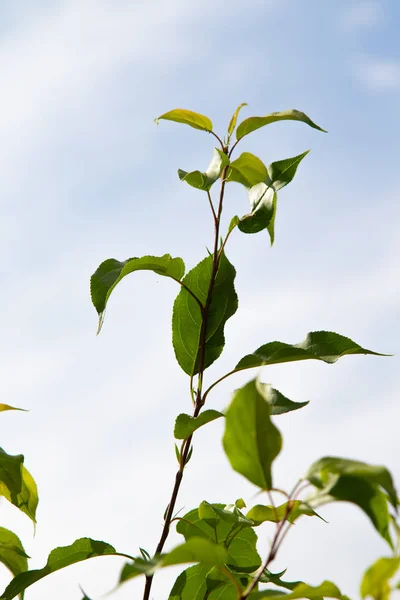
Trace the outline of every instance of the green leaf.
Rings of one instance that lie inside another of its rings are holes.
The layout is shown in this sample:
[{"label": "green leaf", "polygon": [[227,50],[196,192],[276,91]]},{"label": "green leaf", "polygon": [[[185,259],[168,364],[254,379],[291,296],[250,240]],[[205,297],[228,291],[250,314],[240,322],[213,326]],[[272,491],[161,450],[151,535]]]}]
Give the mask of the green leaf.
[{"label": "green leaf", "polygon": [[197,417],[193,417],[187,414],[181,414],[176,418],[174,432],[174,437],[177,439],[186,439],[196,430],[206,424],[224,416],[223,414],[215,410],[210,409],[203,412]]},{"label": "green leaf", "polygon": [[238,226],[241,231],[248,234],[256,233],[265,229],[269,226],[275,215],[276,209],[275,205],[276,201],[274,189],[264,183],[258,183],[249,189],[249,199],[251,208],[251,212],[243,216],[240,220]]},{"label": "green leaf", "polygon": [[231,220],[228,229],[228,233],[229,235],[238,224],[239,224],[240,220],[238,216],[234,216]]},{"label": "green leaf", "polygon": [[226,178],[227,182],[237,182],[242,184],[248,189],[261,182],[265,182],[268,177],[268,173],[267,168],[261,160],[256,156],[248,152],[244,152],[236,159],[232,161],[228,169]]},{"label": "green leaf", "polygon": [[396,573],[400,567],[400,557],[383,557],[378,559],[375,563],[366,570],[363,577],[360,588],[360,593],[362,598],[369,596],[377,600],[389,600],[391,591],[391,586],[389,585],[389,581]]},{"label": "green leaf", "polygon": [[324,132],[327,131],[316,125],[307,115],[297,110],[293,109],[284,111],[271,113],[263,117],[251,117],[244,120],[237,128],[236,133],[237,141],[254,131],[264,126],[277,121],[288,120],[300,121],[305,123],[314,128]]},{"label": "green leaf", "polygon": [[22,411],[25,412],[29,412],[28,410],[11,406],[7,404],[0,403],[0,412],[12,410]]},{"label": "green leaf", "polygon": [[240,370],[274,364],[312,359],[321,360],[327,363],[333,363],[343,356],[357,354],[366,354],[378,356],[388,356],[383,354],[377,353],[363,348],[348,338],[334,332],[319,331],[308,333],[304,341],[296,345],[292,345],[276,341],[265,344],[252,353],[242,358],[236,366],[234,372]]},{"label": "green leaf", "polygon": [[286,573],[286,569],[280,573],[274,574],[270,571],[265,568],[260,578],[260,583],[273,583],[274,585],[288,589],[292,591],[298,585],[305,582],[300,581],[296,581],[292,582],[284,581],[280,578]]},{"label": "green leaf", "polygon": [[23,512],[36,524],[35,516],[38,503],[38,496],[36,483],[31,475],[23,464],[24,457],[21,455],[12,456],[7,454],[0,447],[0,496],[4,496],[7,500]]},{"label": "green leaf", "polygon": [[[188,540],[194,537],[201,537],[213,541],[217,540],[226,547],[229,553],[227,564],[230,569],[241,572],[251,573],[261,565],[261,559],[256,549],[257,536],[252,528],[252,521],[246,518],[235,505],[211,504],[203,502],[198,509],[194,509],[185,515],[177,524],[177,532],[181,534]],[[201,519],[199,512],[203,517]]]},{"label": "green leaf", "polygon": [[388,469],[383,466],[372,465],[359,461],[336,457],[328,456],[320,459],[311,465],[305,477],[316,487],[323,489],[332,481],[332,475],[342,475],[355,477],[375,485],[381,486],[387,493],[395,510],[397,510],[398,501],[397,492],[394,486],[393,479]]},{"label": "green leaf", "polygon": [[217,148],[215,148],[213,158],[206,172],[202,172],[198,170],[192,172],[188,172],[178,169],[178,175],[181,181],[184,181],[193,187],[205,191],[209,191],[213,185],[221,175],[222,172],[225,166],[229,165],[229,156]]},{"label": "green leaf", "polygon": [[206,587],[210,586],[211,580],[210,573],[215,573],[215,569],[210,570],[209,565],[199,564],[184,570],[177,578],[168,598],[168,600],[203,600],[207,597],[207,600],[237,600],[237,592],[235,587],[230,581],[225,583],[221,582],[222,586],[217,586],[211,590]]},{"label": "green leaf", "polygon": [[162,115],[154,120],[158,124],[158,120],[170,120],[176,122],[185,124],[190,126],[196,129],[202,130],[210,132],[213,128],[213,124],[209,118],[205,116],[195,112],[184,109],[174,109]]},{"label": "green leaf", "polygon": [[228,553],[224,547],[202,537],[192,537],[175,548],[163,557],[161,564],[163,567],[193,562],[199,562],[213,566],[222,565],[226,563],[228,559]]},{"label": "green leaf", "polygon": [[297,156],[271,163],[268,168],[268,174],[264,180],[266,184],[273,187],[276,192],[291,182],[295,175],[298,166],[302,160],[309,152],[308,150]]},{"label": "green leaf", "polygon": [[279,415],[297,410],[309,404],[309,401],[303,402],[293,402],[271,386],[271,384],[263,383],[259,382],[259,386],[263,389],[263,394],[270,406],[270,414],[274,416]]},{"label": "green leaf", "polygon": [[150,270],[161,276],[169,277],[179,282],[185,273],[185,266],[182,258],[172,258],[168,253],[161,257],[149,256],[131,258],[121,262],[115,259],[109,259],[103,262],[92,276],[90,282],[91,298],[99,316],[99,324],[97,333],[100,332],[104,319],[104,313],[107,303],[112,292],[119,282],[127,275],[135,271],[144,270]]},{"label": "green leaf", "polygon": [[243,103],[238,106],[231,119],[228,126],[228,134],[229,138],[230,138],[234,131],[236,126],[238,116],[241,109],[245,106],[247,106],[247,103]]},{"label": "green leaf", "polygon": [[17,575],[6,588],[0,598],[0,600],[11,600],[30,586],[44,577],[67,566],[98,556],[116,554],[115,549],[110,545],[100,541],[96,541],[89,538],[82,538],[77,540],[70,546],[55,548],[49,555],[47,563],[44,568],[37,570],[26,571]]},{"label": "green leaf", "polygon": [[[224,332],[225,322],[237,311],[238,301],[234,286],[236,271],[223,252],[220,262],[214,285],[212,300],[208,315],[205,350],[205,368],[209,367],[221,354],[225,343]],[[172,324],[174,349],[177,360],[184,372],[191,376],[198,373],[199,365],[199,357],[198,352],[202,322],[202,315],[198,304],[186,289],[182,288],[174,303]],[[202,304],[206,303],[212,272],[213,257],[208,256],[186,275],[183,280],[183,284],[195,294]]]},{"label": "green leaf", "polygon": [[233,469],[237,471],[263,490],[268,490],[272,488],[272,477],[271,468],[274,460],[280,452],[282,445],[281,434],[270,419],[270,407],[267,399],[264,394],[264,389],[256,380],[252,380],[242,388],[236,391],[232,401],[226,412],[226,422],[223,440],[224,449]]},{"label": "green leaf", "polygon": [[[291,593],[285,595],[285,600],[292,600],[304,598],[312,600],[321,600],[321,598],[336,598],[341,600],[343,597],[339,589],[332,582],[324,581],[321,585],[315,587],[302,583],[298,584]],[[264,591],[254,593],[248,597],[252,600],[258,600],[256,599],[267,597],[274,600],[282,600],[282,593],[274,590],[262,590]]]},{"label": "green leaf", "polygon": [[[27,559],[29,558],[24,549],[20,540],[16,534],[0,526],[0,562],[4,564],[11,572],[15,576],[27,570],[28,568],[28,563]],[[21,600],[23,597],[23,593],[20,594]]]},{"label": "green leaf", "polygon": [[279,523],[284,519],[293,524],[301,515],[312,516],[316,516],[323,520],[307,503],[299,500],[295,500],[283,504],[277,507],[261,505],[257,505],[248,511],[246,516],[253,521],[256,527],[264,522],[272,522]]},{"label": "green leaf", "polygon": [[273,213],[271,218],[267,226],[267,230],[270,236],[270,239],[271,247],[273,246],[275,239],[275,223],[277,207],[277,194],[274,194],[273,203]]},{"label": "green leaf", "polygon": [[315,508],[330,503],[340,501],[349,502],[354,504],[360,508],[369,518],[375,528],[385,541],[393,548],[389,527],[390,523],[390,517],[388,509],[387,496],[375,485],[366,480],[354,476],[330,474],[324,486],[313,495],[306,499],[307,503]]},{"label": "green leaf", "polygon": [[125,564],[122,569],[119,580],[119,585],[125,582],[138,576],[143,575],[150,576],[154,574],[156,570],[160,565],[162,560],[162,557],[151,558],[149,559],[138,557],[133,561]]}]

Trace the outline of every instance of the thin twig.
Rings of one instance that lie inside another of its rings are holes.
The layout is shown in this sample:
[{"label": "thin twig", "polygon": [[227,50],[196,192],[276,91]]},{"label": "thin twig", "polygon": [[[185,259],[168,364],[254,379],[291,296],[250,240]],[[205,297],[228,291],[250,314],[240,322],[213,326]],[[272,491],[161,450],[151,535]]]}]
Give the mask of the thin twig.
[{"label": "thin twig", "polygon": [[172,278],[173,279],[178,283],[180,284],[182,288],[186,290],[193,298],[197,303],[198,304],[201,311],[201,313],[204,309],[204,307],[202,303],[198,297],[194,294],[190,288],[186,286],[186,284],[182,281],[178,279]]},{"label": "thin twig", "polygon": [[225,147],[222,140],[221,139],[214,131],[210,131],[210,132],[219,142],[221,146],[221,148],[224,152],[225,148]]},{"label": "thin twig", "polygon": [[212,201],[211,195],[209,190],[207,190],[207,194],[209,202],[212,212],[214,220],[214,224],[215,223],[217,219],[217,215],[216,215],[214,207]]}]

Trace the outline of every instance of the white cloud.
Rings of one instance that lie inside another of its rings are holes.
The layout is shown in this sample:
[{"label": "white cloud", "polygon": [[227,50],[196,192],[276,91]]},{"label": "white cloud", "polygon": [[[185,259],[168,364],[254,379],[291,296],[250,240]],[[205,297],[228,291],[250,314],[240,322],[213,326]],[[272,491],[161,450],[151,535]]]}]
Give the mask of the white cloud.
[{"label": "white cloud", "polygon": [[346,7],[346,9],[341,18],[341,26],[343,30],[350,33],[377,28],[382,23],[384,19],[383,9],[381,3],[376,0],[363,0]]},{"label": "white cloud", "polygon": [[393,59],[366,57],[364,57],[356,62],[354,68],[355,75],[360,82],[368,88],[372,90],[396,90],[400,88],[400,61]]}]

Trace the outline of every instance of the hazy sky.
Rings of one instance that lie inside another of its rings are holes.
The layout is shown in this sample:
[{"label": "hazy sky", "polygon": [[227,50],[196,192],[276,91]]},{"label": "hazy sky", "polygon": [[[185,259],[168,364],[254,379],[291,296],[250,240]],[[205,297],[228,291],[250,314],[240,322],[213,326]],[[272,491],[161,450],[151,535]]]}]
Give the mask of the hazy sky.
[{"label": "hazy sky", "polygon": [[[97,319],[89,297],[89,277],[102,260],[148,254],[182,256],[189,268],[203,258],[212,242],[212,225],[205,195],[177,180],[176,169],[205,169],[211,157],[215,139],[204,133],[173,123],[154,124],[153,118],[177,106],[208,114],[222,136],[233,111],[240,102],[248,102],[243,117],[292,108],[302,110],[330,133],[326,135],[299,123],[277,123],[243,140],[241,150],[256,153],[267,163],[312,149],[291,185],[280,193],[274,248],[264,232],[250,237],[235,231],[226,252],[237,269],[238,313],[226,326],[227,348],[206,379],[210,382],[234,366],[242,355],[271,340],[299,343],[309,330],[334,330],[377,352],[399,353],[400,254],[399,203],[400,4],[395,0],[281,0],[213,1],[45,0],[3,0],[0,9],[0,165],[0,242],[3,259],[1,309],[2,351],[0,401],[30,409],[30,413],[6,413],[1,416],[1,446],[11,454],[23,453],[40,491],[36,537],[29,520],[5,501],[1,502],[2,524],[18,532],[36,569],[44,565],[50,550],[84,536],[105,540],[121,551],[136,555],[139,545],[152,552],[158,540],[176,469],[172,434],[175,415],[191,411],[187,379],[175,361],[170,340],[170,312],[177,289],[173,282],[146,272],[130,276],[112,296],[102,334],[95,338]],[[276,486],[289,488],[314,460],[329,453],[387,465],[400,483],[399,392],[399,358],[346,357],[333,366],[315,362],[269,367],[261,377],[295,401],[312,400],[307,409],[275,419],[284,436],[284,449],[275,467]],[[309,519],[299,523],[287,538],[273,569],[288,568],[288,577],[316,584],[329,578],[355,599],[362,570],[388,549],[356,506],[338,505],[320,510],[330,523]],[[190,509],[204,500],[229,503],[242,496],[251,504],[257,489],[231,470],[221,448],[222,423],[217,422],[196,433],[193,458],[186,473],[177,508]],[[26,600],[80,600],[79,583],[94,600],[114,586],[124,559],[102,557],[62,571],[29,589]],[[225,382],[209,395],[209,408],[224,409],[234,389],[252,377],[249,371]],[[245,189],[231,184],[224,221],[248,210]],[[172,568],[156,578],[152,594],[155,600],[165,600],[177,573]],[[136,579],[113,596],[119,600],[140,598],[143,581]],[[260,548],[265,550],[269,531],[260,530]],[[1,567],[0,582],[3,588],[10,575]]]}]

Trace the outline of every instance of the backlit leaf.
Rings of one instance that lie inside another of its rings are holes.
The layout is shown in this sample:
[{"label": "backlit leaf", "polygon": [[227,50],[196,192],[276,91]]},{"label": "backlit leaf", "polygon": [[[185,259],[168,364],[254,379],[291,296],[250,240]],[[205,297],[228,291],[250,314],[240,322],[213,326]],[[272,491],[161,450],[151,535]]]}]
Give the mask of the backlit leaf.
[{"label": "backlit leaf", "polygon": [[67,566],[95,557],[99,556],[116,554],[115,549],[110,545],[100,541],[96,541],[89,538],[82,538],[77,540],[70,546],[55,548],[49,555],[47,563],[44,568],[36,570],[26,571],[17,575],[6,588],[0,598],[0,600],[11,600],[30,586],[44,577]]},{"label": "backlit leaf", "polygon": [[[290,593],[284,595],[284,600],[292,600],[304,598],[312,600],[321,600],[321,598],[336,598],[341,600],[343,597],[339,589],[332,582],[324,581],[321,585],[315,587],[302,583],[298,584]],[[256,600],[267,597],[271,600],[282,600],[282,594],[274,590],[266,590],[254,593],[248,597],[252,600]]]},{"label": "backlit leaf", "polygon": [[200,427],[219,418],[224,416],[223,414],[215,410],[204,410],[197,418],[186,414],[179,414],[175,422],[174,435],[176,439],[186,439],[195,431]]},{"label": "backlit leaf", "polygon": [[201,562],[205,564],[213,566],[226,564],[228,558],[228,554],[225,548],[221,545],[215,543],[202,537],[192,537],[184,543],[176,547],[163,557],[161,562],[161,566],[170,566],[180,564],[195,562]]},{"label": "backlit leaf", "polygon": [[[212,300],[209,311],[207,325],[205,351],[205,368],[211,365],[221,354],[225,343],[224,328],[226,321],[236,312],[238,304],[237,296],[234,287],[234,281],[236,273],[234,268],[223,253],[220,262],[214,285]],[[199,368],[199,357],[198,353],[202,321],[202,315],[198,304],[186,289],[182,288],[174,303],[172,324],[173,334],[173,344],[177,361],[187,375],[195,375]],[[212,256],[208,256],[195,267],[184,277],[183,282],[197,297],[204,306],[206,301],[211,280],[213,260]]]},{"label": "backlit leaf", "polygon": [[270,406],[264,394],[264,388],[254,379],[240,389],[236,391],[226,412],[225,429],[223,440],[224,449],[233,469],[237,471],[263,490],[268,490],[272,488],[272,477],[271,468],[274,460],[280,452],[282,445],[282,439],[280,433],[270,419]]},{"label": "backlit leaf", "polygon": [[229,159],[227,155],[219,149],[215,148],[213,158],[206,172],[202,172],[198,170],[191,172],[187,172],[180,169],[178,171],[178,175],[180,180],[184,181],[193,187],[205,191],[210,190],[212,186],[219,178],[225,166],[229,165]]},{"label": "backlit leaf", "polygon": [[168,598],[168,600],[203,600],[207,597],[207,600],[237,600],[237,592],[235,587],[231,581],[222,584],[209,590],[211,582],[210,572],[215,573],[216,569],[210,569],[209,565],[199,564],[184,570],[177,578]]},{"label": "backlit leaf", "polygon": [[265,182],[268,176],[268,172],[266,167],[262,161],[256,156],[248,152],[244,152],[236,159],[232,161],[228,169],[226,178],[227,182],[237,182],[242,184],[248,189],[261,182]]},{"label": "backlit leaf", "polygon": [[[0,562],[4,564],[11,572],[15,576],[22,572],[26,571],[28,568],[27,556],[20,540],[16,534],[0,526]],[[20,594],[21,600],[23,597],[23,593]]]},{"label": "backlit leaf", "polygon": [[301,515],[312,516],[316,516],[322,518],[306,503],[299,500],[293,500],[276,507],[261,505],[257,505],[248,511],[246,516],[255,522],[256,527],[264,522],[272,522],[279,523],[284,519],[293,524]]},{"label": "backlit leaf", "polygon": [[298,166],[302,160],[310,151],[307,151],[294,157],[278,161],[271,163],[268,167],[268,173],[264,181],[267,185],[272,186],[276,192],[291,182],[295,175]]},{"label": "backlit leaf", "polygon": [[131,258],[121,262],[115,259],[108,259],[101,264],[91,278],[90,283],[91,298],[99,316],[98,334],[100,332],[104,319],[104,313],[107,303],[112,292],[120,281],[127,275],[135,271],[146,270],[150,270],[161,276],[169,277],[177,281],[181,280],[184,274],[185,268],[184,261],[180,258],[172,258],[168,253],[160,257],[150,256],[146,256],[139,258]]},{"label": "backlit leaf", "polygon": [[170,111],[162,115],[154,121],[158,124],[158,120],[169,120],[188,125],[196,129],[203,130],[210,132],[213,128],[213,124],[209,118],[203,115],[189,110],[183,109],[178,108]]},{"label": "backlit leaf", "polygon": [[9,455],[0,448],[0,496],[4,496],[6,499],[23,512],[35,523],[35,518],[38,501],[38,495],[36,483],[31,475],[22,463],[24,459],[22,455],[13,456]]},{"label": "backlit leaf", "polygon": [[238,106],[238,107],[232,116],[228,126],[228,134],[229,138],[230,138],[234,131],[236,126],[238,116],[241,109],[245,106],[247,106],[247,103],[243,103]]},{"label": "backlit leaf", "polygon": [[251,117],[244,120],[237,128],[236,133],[237,140],[239,140],[250,133],[264,126],[277,121],[288,120],[300,121],[305,123],[314,128],[324,132],[327,132],[317,125],[304,113],[294,109],[284,111],[271,113],[263,117]]},{"label": "backlit leaf", "polygon": [[153,575],[156,570],[160,565],[163,557],[151,558],[148,559],[139,557],[133,561],[125,564],[122,569],[119,580],[119,585],[125,582],[138,576],[144,575],[149,576]]},{"label": "backlit leaf", "polygon": [[360,588],[360,593],[362,598],[371,597],[375,600],[389,600],[391,591],[391,587],[389,584],[390,579],[392,579],[400,567],[400,557],[381,557],[374,564],[367,569],[363,576]]}]

